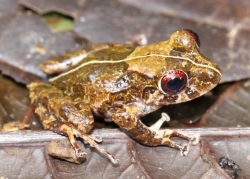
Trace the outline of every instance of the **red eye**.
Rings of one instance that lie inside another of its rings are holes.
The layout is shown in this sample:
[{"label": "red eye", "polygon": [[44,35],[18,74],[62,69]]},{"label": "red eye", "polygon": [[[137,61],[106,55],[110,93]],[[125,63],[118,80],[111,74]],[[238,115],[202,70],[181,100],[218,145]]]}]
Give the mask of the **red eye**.
[{"label": "red eye", "polygon": [[200,46],[200,41],[199,37],[197,33],[189,29],[184,29],[189,32],[190,36],[192,36],[195,40],[199,48]]},{"label": "red eye", "polygon": [[161,88],[164,93],[172,94],[175,94],[180,92],[184,90],[187,84],[187,77],[186,73],[181,70],[177,69],[173,69],[171,70],[170,70],[164,75],[160,81],[159,86],[160,84],[160,90]]}]

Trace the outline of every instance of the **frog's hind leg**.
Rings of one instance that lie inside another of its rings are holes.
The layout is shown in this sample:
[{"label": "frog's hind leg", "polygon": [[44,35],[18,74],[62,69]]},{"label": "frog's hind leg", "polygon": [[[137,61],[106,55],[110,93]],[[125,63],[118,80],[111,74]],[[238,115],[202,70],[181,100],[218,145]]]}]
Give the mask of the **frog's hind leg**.
[{"label": "frog's hind leg", "polygon": [[[42,122],[45,127],[45,129],[48,129],[60,134],[68,136],[68,138],[70,142],[76,153],[76,156],[79,157],[83,157],[85,158],[87,154],[83,151],[82,147],[78,145],[76,141],[74,136],[78,137],[82,139],[92,147],[96,148],[99,151],[104,154],[110,159],[112,163],[116,164],[120,162],[116,159],[109,153],[99,145],[95,142],[101,142],[103,141],[99,138],[90,136],[90,135],[81,133],[77,130],[73,128],[66,124],[56,122],[56,121],[53,116],[50,116],[50,117]],[[39,115],[45,115],[41,113],[41,107],[39,110],[39,107],[37,111],[36,109],[36,113]]]},{"label": "frog's hind leg", "polygon": [[39,81],[31,83],[27,86],[30,92],[30,96],[32,104],[34,105],[36,109],[35,112],[39,117],[45,129],[51,130],[59,134],[68,136],[70,142],[72,146],[75,150],[77,156],[83,157],[87,154],[83,151],[82,147],[77,144],[74,136],[81,138],[86,142],[90,144],[90,146],[94,147],[109,158],[115,165],[119,162],[115,158],[104,149],[95,142],[102,142],[98,137],[92,137],[87,134],[93,127],[94,120],[91,111],[89,107],[77,101],[72,100],[72,98],[64,95],[62,91],[48,84],[45,84]]},{"label": "frog's hind leg", "polygon": [[86,155],[86,153],[82,151],[78,144],[76,142],[74,136],[78,137],[82,139],[86,142],[92,147],[96,148],[99,151],[104,154],[110,159],[112,163],[117,164],[120,162],[112,156],[112,155],[99,145],[98,145],[94,139],[100,140],[100,139],[93,137],[92,137],[87,134],[82,134],[77,130],[73,129],[70,127],[66,125],[62,125],[61,127],[60,125],[60,129],[61,133],[62,131],[66,133],[69,138],[71,144],[75,150],[77,156],[82,157],[82,155]]},{"label": "frog's hind leg", "polygon": [[76,153],[76,156],[85,158],[86,154],[87,153],[83,151],[81,146],[78,145],[75,140],[72,129],[69,126],[62,122],[56,119],[54,115],[49,114],[48,110],[44,107],[42,106],[40,106],[36,108],[35,112],[39,117],[41,120],[42,124],[45,129],[50,130],[59,134],[63,135],[68,136],[70,142]]},{"label": "frog's hind leg", "polygon": [[[77,130],[66,125],[62,125],[61,127],[60,125],[60,132],[62,132],[66,133],[69,139],[71,144],[75,150],[77,156],[81,157],[87,154],[84,152],[83,154],[83,152],[79,146],[76,142],[74,136],[78,137],[82,139],[86,142],[92,147],[96,148],[99,152],[105,155],[109,158],[112,163],[117,164],[119,163],[119,160],[114,158],[112,155],[99,145],[95,142],[100,142],[100,140],[99,138],[91,137],[91,136],[87,134],[83,134],[81,133]],[[94,141],[97,140],[99,141]]]},{"label": "frog's hind leg", "polygon": [[107,156],[113,164],[118,164],[119,162],[119,160],[114,158],[112,155],[99,145],[88,135],[86,134],[82,134],[78,131],[73,129],[73,134],[78,137],[81,138],[87,142],[88,142],[88,144],[92,147],[96,148],[99,152]]},{"label": "frog's hind leg", "polygon": [[86,158],[84,157],[88,154],[82,150],[82,149],[77,143],[75,139],[74,134],[72,128],[67,125],[63,124],[58,128],[54,130],[56,131],[57,130],[59,131],[56,133],[60,133],[65,135],[69,137],[68,138],[71,144],[75,151],[77,157],[82,157]]}]

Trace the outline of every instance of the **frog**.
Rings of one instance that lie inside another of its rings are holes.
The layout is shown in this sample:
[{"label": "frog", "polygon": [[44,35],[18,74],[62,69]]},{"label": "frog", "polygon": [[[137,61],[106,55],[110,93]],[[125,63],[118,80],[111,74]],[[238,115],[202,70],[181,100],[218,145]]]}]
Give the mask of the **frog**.
[{"label": "frog", "polygon": [[[37,80],[27,85],[31,102],[44,128],[55,132],[59,134],[67,136],[77,156],[86,156],[86,152],[82,148],[75,140],[79,138],[93,147],[106,156],[112,163],[116,164],[120,161],[107,151],[99,144],[103,139],[89,135],[94,126],[94,117],[100,117],[115,122],[129,137],[145,146],[168,146],[179,150],[183,156],[187,155],[190,145],[197,145],[199,142],[199,135],[188,135],[180,131],[172,129],[161,129],[163,123],[169,120],[168,115],[163,113],[161,118],[155,122],[152,126],[145,125],[141,120],[142,117],[155,111],[165,105],[176,104],[192,100],[206,93],[215,87],[219,82],[222,76],[222,73],[218,65],[200,53],[200,41],[198,35],[191,30],[184,29],[174,31],[170,36],[168,40],[156,42],[148,45],[136,46],[126,43],[112,43],[96,44],[81,48],[44,62],[40,66],[43,71],[48,74],[52,74],[57,73],[58,75],[49,79],[48,83]],[[188,144],[182,144],[175,142],[170,138],[177,137],[188,141]]]}]

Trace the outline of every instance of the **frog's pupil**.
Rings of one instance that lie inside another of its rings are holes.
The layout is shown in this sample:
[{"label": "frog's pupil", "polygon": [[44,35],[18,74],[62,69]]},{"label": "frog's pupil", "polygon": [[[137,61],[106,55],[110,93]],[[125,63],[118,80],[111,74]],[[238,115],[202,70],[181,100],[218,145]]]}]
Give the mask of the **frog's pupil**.
[{"label": "frog's pupil", "polygon": [[160,82],[159,85],[160,85],[159,88],[164,92],[162,93],[171,94],[176,94],[182,92],[185,88],[187,84],[187,75],[182,70],[178,69],[172,69],[168,71],[167,71],[163,77],[162,77]]},{"label": "frog's pupil", "polygon": [[175,78],[171,80],[167,83],[167,88],[174,91],[178,91],[184,84],[184,79],[182,78]]}]

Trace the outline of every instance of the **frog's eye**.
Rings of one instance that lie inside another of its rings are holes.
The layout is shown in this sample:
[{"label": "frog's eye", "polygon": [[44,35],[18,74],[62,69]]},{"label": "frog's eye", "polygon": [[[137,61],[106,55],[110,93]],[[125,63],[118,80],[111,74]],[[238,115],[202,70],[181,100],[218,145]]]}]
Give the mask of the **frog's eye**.
[{"label": "frog's eye", "polygon": [[200,46],[200,41],[199,37],[197,33],[189,29],[185,29],[188,33],[189,31],[190,36],[192,36],[198,46],[199,48]]},{"label": "frog's eye", "polygon": [[175,94],[183,91],[185,88],[187,84],[187,77],[186,73],[181,70],[177,69],[173,69],[171,70],[170,70],[163,76],[159,82],[159,87],[162,92],[166,94]]}]

